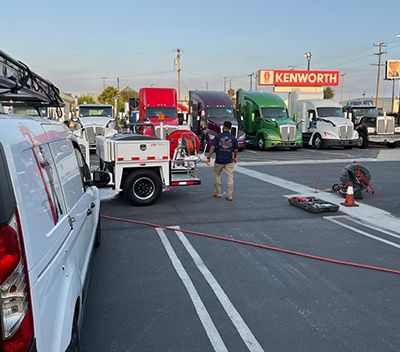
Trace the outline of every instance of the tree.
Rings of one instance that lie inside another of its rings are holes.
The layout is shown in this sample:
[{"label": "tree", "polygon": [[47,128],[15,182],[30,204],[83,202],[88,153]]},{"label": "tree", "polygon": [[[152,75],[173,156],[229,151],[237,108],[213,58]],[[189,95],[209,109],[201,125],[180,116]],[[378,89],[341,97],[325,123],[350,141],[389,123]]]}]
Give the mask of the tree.
[{"label": "tree", "polygon": [[327,87],[323,89],[324,100],[325,99],[333,99],[335,94],[334,90],[331,87]]},{"label": "tree", "polygon": [[95,104],[96,102],[95,100],[92,96],[83,94],[78,97],[78,105],[85,104]]},{"label": "tree", "polygon": [[114,99],[117,95],[118,96],[118,89],[112,86],[107,86],[98,97],[98,101],[103,104],[109,104],[114,106]]}]

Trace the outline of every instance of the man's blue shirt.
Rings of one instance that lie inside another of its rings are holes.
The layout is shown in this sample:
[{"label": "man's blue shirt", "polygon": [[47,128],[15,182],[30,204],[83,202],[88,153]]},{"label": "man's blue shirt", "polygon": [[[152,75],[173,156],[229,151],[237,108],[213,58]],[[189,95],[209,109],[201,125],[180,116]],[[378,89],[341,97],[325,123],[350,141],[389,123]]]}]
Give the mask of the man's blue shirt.
[{"label": "man's blue shirt", "polygon": [[216,158],[215,163],[220,164],[228,164],[233,162],[233,152],[238,149],[238,143],[236,138],[229,132],[226,131],[216,136],[213,140],[212,144],[216,149]]}]

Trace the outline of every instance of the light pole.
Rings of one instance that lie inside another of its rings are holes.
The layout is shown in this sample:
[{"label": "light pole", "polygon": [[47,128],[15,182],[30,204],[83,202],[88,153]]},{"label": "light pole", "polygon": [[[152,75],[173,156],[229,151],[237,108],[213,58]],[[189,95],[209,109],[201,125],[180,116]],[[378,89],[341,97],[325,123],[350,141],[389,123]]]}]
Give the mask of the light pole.
[{"label": "light pole", "polygon": [[312,53],[309,51],[304,54],[304,55],[307,61],[307,69],[309,72],[311,65],[311,63]]},{"label": "light pole", "polygon": [[208,82],[204,82],[206,91],[208,91]]},{"label": "light pole", "polygon": [[[400,120],[400,83],[399,85],[399,90],[398,105],[398,117]],[[395,38],[400,38],[400,33],[399,33],[395,35]],[[394,106],[393,109],[394,111]]]}]

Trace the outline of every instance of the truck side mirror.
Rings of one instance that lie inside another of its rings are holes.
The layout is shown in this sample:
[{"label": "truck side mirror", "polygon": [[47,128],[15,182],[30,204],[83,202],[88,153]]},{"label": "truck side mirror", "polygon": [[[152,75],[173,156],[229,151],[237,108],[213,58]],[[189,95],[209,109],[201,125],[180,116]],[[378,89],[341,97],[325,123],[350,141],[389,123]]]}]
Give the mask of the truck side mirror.
[{"label": "truck side mirror", "polygon": [[254,121],[255,117],[255,113],[253,112],[251,115],[252,121]]},{"label": "truck side mirror", "polygon": [[315,111],[314,113],[314,111],[309,111],[308,113],[308,117],[310,121],[316,121]]},{"label": "truck side mirror", "polygon": [[240,117],[241,122],[242,121],[244,121],[244,118],[242,114]]}]

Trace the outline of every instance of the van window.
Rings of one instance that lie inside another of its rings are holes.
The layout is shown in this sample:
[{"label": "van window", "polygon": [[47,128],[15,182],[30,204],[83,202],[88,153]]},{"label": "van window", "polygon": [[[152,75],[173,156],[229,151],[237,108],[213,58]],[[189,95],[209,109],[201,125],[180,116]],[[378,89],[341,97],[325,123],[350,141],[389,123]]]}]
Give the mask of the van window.
[{"label": "van window", "polygon": [[14,159],[16,170],[18,188],[19,188],[21,204],[26,211],[27,222],[32,233],[38,235],[49,232],[57,222],[59,215],[55,195],[51,192],[50,182],[47,174],[44,170],[44,165],[41,165],[43,158],[39,156],[38,150],[31,149],[27,149],[16,158]]},{"label": "van window", "polygon": [[8,223],[8,222],[11,217],[16,204],[15,203],[14,193],[12,187],[11,180],[8,168],[7,163],[2,145],[0,143],[0,180],[1,178],[0,187],[0,224],[4,224]]},{"label": "van window", "polygon": [[50,148],[54,158],[57,170],[64,193],[67,206],[68,209],[72,209],[84,193],[84,188],[79,167],[72,142],[69,139],[52,142],[50,144]]}]

